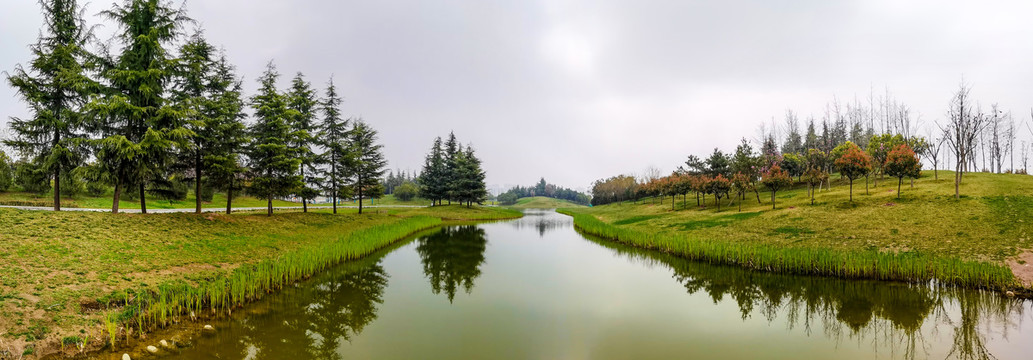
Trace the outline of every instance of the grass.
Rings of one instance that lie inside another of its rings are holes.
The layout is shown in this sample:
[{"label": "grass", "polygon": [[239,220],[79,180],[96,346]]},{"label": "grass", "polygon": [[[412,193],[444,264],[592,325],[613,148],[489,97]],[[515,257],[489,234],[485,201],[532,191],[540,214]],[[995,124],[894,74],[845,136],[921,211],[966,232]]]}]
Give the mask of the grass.
[{"label": "grass", "polygon": [[772,271],[911,281],[935,279],[950,283],[982,287],[1000,287],[1015,281],[1005,264],[1033,248],[1033,176],[1005,174],[967,174],[961,190],[964,197],[958,201],[953,198],[953,173],[940,170],[940,180],[935,180],[927,170],[911,190],[905,181],[901,198],[897,199],[896,180],[888,178],[865,194],[864,180],[854,182],[854,202],[849,201],[846,180],[835,179],[831,190],[818,191],[812,206],[805,185],[777,193],[777,210],[771,210],[770,194],[760,193],[761,204],[752,193],[743,202],[741,211],[725,202],[718,211],[709,196],[705,208],[696,207],[695,198],[677,198],[676,210],[671,210],[671,198],[661,199],[566,210],[584,231],[639,246],[669,251],[690,258]]},{"label": "grass", "polygon": [[538,196],[539,197],[527,197],[518,199],[517,204],[506,206],[507,207],[519,209],[536,208],[546,209],[559,208],[572,208],[583,207],[583,206],[564,200]]},{"label": "grass", "polygon": [[0,236],[0,294],[6,295],[0,305],[0,327],[5,343],[24,348],[32,346],[39,355],[55,349],[42,346],[55,339],[86,334],[94,342],[115,342],[182,319],[192,311],[196,314],[222,313],[339,262],[361,257],[417,231],[439,225],[445,220],[481,220],[521,216],[517,211],[496,208],[447,206],[443,207],[372,211],[359,215],[355,209],[343,209],[336,216],[323,209],[308,213],[284,212],[271,217],[244,214],[226,215],[161,214],[155,215],[23,211],[0,208],[0,227],[6,229]]},{"label": "grass", "polygon": [[[23,192],[0,192],[0,205],[30,206],[53,207],[53,194],[38,194]],[[103,196],[95,197],[83,194],[72,197],[62,197],[62,207],[71,208],[89,208],[110,209],[114,201],[110,191]],[[147,205],[149,209],[195,208],[195,197],[193,192],[188,192],[187,198],[183,200],[163,200],[152,197],[147,197]],[[233,207],[267,207],[267,200],[246,196],[240,196],[233,199]],[[206,208],[212,207],[224,208],[226,204],[226,193],[215,193],[211,202],[203,202],[202,206]],[[120,209],[140,209],[139,200],[127,200],[124,196],[119,202]],[[273,200],[273,206],[301,206],[300,203],[278,200]]]}]

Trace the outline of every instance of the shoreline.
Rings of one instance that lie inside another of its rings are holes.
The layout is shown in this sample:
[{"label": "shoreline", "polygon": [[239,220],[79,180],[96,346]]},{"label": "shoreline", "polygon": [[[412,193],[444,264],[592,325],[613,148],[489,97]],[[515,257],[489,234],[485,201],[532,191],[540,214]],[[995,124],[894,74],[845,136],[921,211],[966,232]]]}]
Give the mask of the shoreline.
[{"label": "shoreline", "polygon": [[556,209],[559,213],[573,217],[575,230],[607,240],[638,248],[670,254],[691,260],[715,264],[735,266],[750,270],[793,275],[810,275],[865,280],[896,281],[914,283],[934,281],[944,285],[996,291],[1005,296],[1033,299],[1033,288],[1023,286],[1008,267],[1004,265],[925,255],[921,257],[907,257],[871,251],[857,251],[851,252],[833,249],[777,248],[770,246],[737,244],[701,240],[622,228],[600,220],[596,216],[571,209]]},{"label": "shoreline", "polygon": [[[10,328],[6,335],[15,337],[1,344],[0,358],[53,358],[80,357],[111,349],[110,339],[116,339],[115,350],[122,343],[142,343],[139,336],[177,324],[196,323],[199,332],[202,320],[217,318],[245,308],[251,303],[290,284],[302,281],[330,267],[363,258],[419,233],[456,223],[514,219],[523,216],[520,212],[494,208],[458,209],[454,207],[397,210],[381,216],[394,220],[356,229],[331,241],[317,242],[255,261],[232,264],[218,274],[193,274],[157,269],[158,273],[167,272],[157,284],[124,287],[110,292],[95,301],[72,300],[70,306],[78,306],[77,317],[94,325],[79,330],[79,334],[54,333],[44,339],[24,340]],[[351,226],[349,218],[342,217],[338,226]],[[167,216],[191,216],[183,214]]]}]

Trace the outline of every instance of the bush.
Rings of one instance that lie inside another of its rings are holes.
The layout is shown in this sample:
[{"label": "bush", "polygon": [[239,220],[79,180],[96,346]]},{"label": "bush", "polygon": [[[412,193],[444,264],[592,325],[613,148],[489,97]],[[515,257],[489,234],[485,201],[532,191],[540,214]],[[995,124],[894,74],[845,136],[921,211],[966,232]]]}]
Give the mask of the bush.
[{"label": "bush", "polygon": [[25,161],[19,161],[15,166],[15,183],[21,187],[23,191],[34,193],[38,195],[42,195],[48,193],[51,188],[49,175],[46,171],[36,164]]},{"label": "bush", "polygon": [[398,186],[394,189],[394,194],[395,198],[401,201],[410,201],[414,199],[419,191],[416,185],[412,182],[407,181],[402,184]]},{"label": "bush", "polygon": [[62,197],[70,197],[79,195],[84,193],[86,190],[87,181],[83,177],[80,171],[76,171],[77,169],[70,172],[64,172],[61,176],[60,192]]},{"label": "bush", "polygon": [[14,172],[12,166],[12,162],[3,151],[0,151],[0,192],[6,191],[12,187],[14,183]]},{"label": "bush", "polygon": [[101,182],[91,182],[86,182],[86,187],[85,192],[89,195],[93,197],[100,197],[106,194],[109,187]]},{"label": "bush", "polygon": [[517,195],[513,193],[508,192],[502,194],[498,196],[498,202],[502,205],[512,205],[516,204],[519,199]]},{"label": "bush", "polygon": [[215,188],[209,185],[209,186],[202,184],[201,192],[199,196],[200,196],[202,202],[212,202],[215,192]]}]

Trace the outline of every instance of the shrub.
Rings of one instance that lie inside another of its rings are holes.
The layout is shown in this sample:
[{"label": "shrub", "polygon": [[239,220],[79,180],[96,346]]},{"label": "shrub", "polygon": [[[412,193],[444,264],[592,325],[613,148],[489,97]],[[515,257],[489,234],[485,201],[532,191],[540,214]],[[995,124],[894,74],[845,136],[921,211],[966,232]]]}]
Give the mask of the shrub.
[{"label": "shrub", "polygon": [[[401,201],[409,201],[413,200],[416,196],[419,190],[417,186],[411,181],[406,181],[401,184],[394,189],[394,194],[395,198]],[[514,203],[516,201],[514,198]]]},{"label": "shrub", "polygon": [[913,177],[917,178],[920,174],[921,167],[921,163],[912,149],[907,144],[900,144],[888,152],[884,168],[885,174],[898,178],[898,188],[897,197],[900,198],[901,185],[903,177]]},{"label": "shrub", "polygon": [[771,166],[765,173],[763,173],[761,182],[771,191],[772,209],[775,209],[775,195],[777,191],[792,186],[792,180],[786,171],[781,169],[779,165],[776,164]]},{"label": "shrub", "polygon": [[848,141],[844,144],[845,150],[839,158],[835,160],[835,164],[842,175],[848,178],[850,183],[850,201],[852,201],[852,182],[859,177],[864,176],[872,171],[872,161],[870,156],[859,148],[856,144]]},{"label": "shrub", "polygon": [[51,187],[49,174],[40,166],[34,163],[25,161],[19,161],[15,166],[15,183],[21,187],[23,191],[34,193],[38,195],[43,195],[50,191]]},{"label": "shrub", "polygon": [[3,151],[0,151],[0,192],[6,191],[12,187],[14,183],[14,173],[11,160],[7,156]]}]

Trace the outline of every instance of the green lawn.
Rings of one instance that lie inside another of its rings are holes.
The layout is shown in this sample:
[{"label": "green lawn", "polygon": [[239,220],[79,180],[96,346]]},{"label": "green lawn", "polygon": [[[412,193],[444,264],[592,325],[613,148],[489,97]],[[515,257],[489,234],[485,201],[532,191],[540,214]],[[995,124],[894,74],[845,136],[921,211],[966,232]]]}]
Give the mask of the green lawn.
[{"label": "green lawn", "polygon": [[[23,205],[53,207],[53,194],[40,195],[23,192],[0,192],[0,205]],[[113,201],[113,197],[110,191],[100,198],[84,195],[62,198],[62,207],[73,208],[88,208],[111,209]],[[195,208],[195,197],[193,192],[189,192],[185,200],[163,200],[153,197],[147,197],[147,205],[149,209]],[[232,207],[263,207],[267,205],[266,200],[247,196],[239,196],[234,199]],[[226,193],[215,193],[211,202],[205,202],[201,205],[206,208],[224,208],[226,204]],[[124,196],[119,203],[120,209],[140,209],[140,200],[127,200]],[[273,206],[301,206],[301,204],[287,201],[273,200]]]},{"label": "green lawn", "polygon": [[507,207],[520,209],[535,208],[549,209],[552,208],[573,208],[584,207],[582,206],[568,201],[546,197],[527,197],[518,199],[517,204],[506,206]]},{"label": "green lawn", "polygon": [[[953,172],[939,171],[939,180],[934,180],[932,171],[925,171],[912,190],[905,181],[901,198],[897,200],[897,180],[888,177],[866,193],[864,178],[854,183],[854,200],[850,203],[847,182],[836,177],[831,190],[817,191],[814,205],[810,204],[805,184],[791,190],[778,192],[776,196],[776,209],[772,210],[770,194],[761,190],[759,205],[755,194],[748,195],[740,211],[725,198],[718,211],[713,197],[706,197],[706,208],[698,208],[693,194],[686,199],[678,197],[673,211],[671,197],[580,209],[575,212],[593,215],[606,223],[643,232],[741,244],[850,250],[874,250],[882,252],[915,252],[920,254],[1012,265],[1013,269],[1028,262],[1033,244],[1033,176],[1004,174],[967,174],[961,189],[962,199],[954,200]],[[1033,280],[1026,278],[1023,284]]]},{"label": "green lawn", "polygon": [[[318,209],[307,214],[285,211],[270,217],[258,214],[153,214],[149,215],[70,212],[52,212],[0,209],[0,260],[0,329],[4,329],[0,338],[6,345],[21,348],[29,344],[45,346],[64,336],[96,331],[102,314],[85,308],[80,304],[96,304],[98,299],[121,289],[147,287],[180,279],[192,284],[223,276],[242,265],[278,259],[286,255],[317,249],[349,238],[350,234],[379,226],[389,226],[410,219],[434,217],[455,220],[487,220],[522,216],[519,212],[499,208],[444,206],[440,207],[372,211],[359,215],[356,209],[342,209],[338,215],[330,214],[328,209]],[[100,339],[100,333],[91,333],[94,338]]]}]

